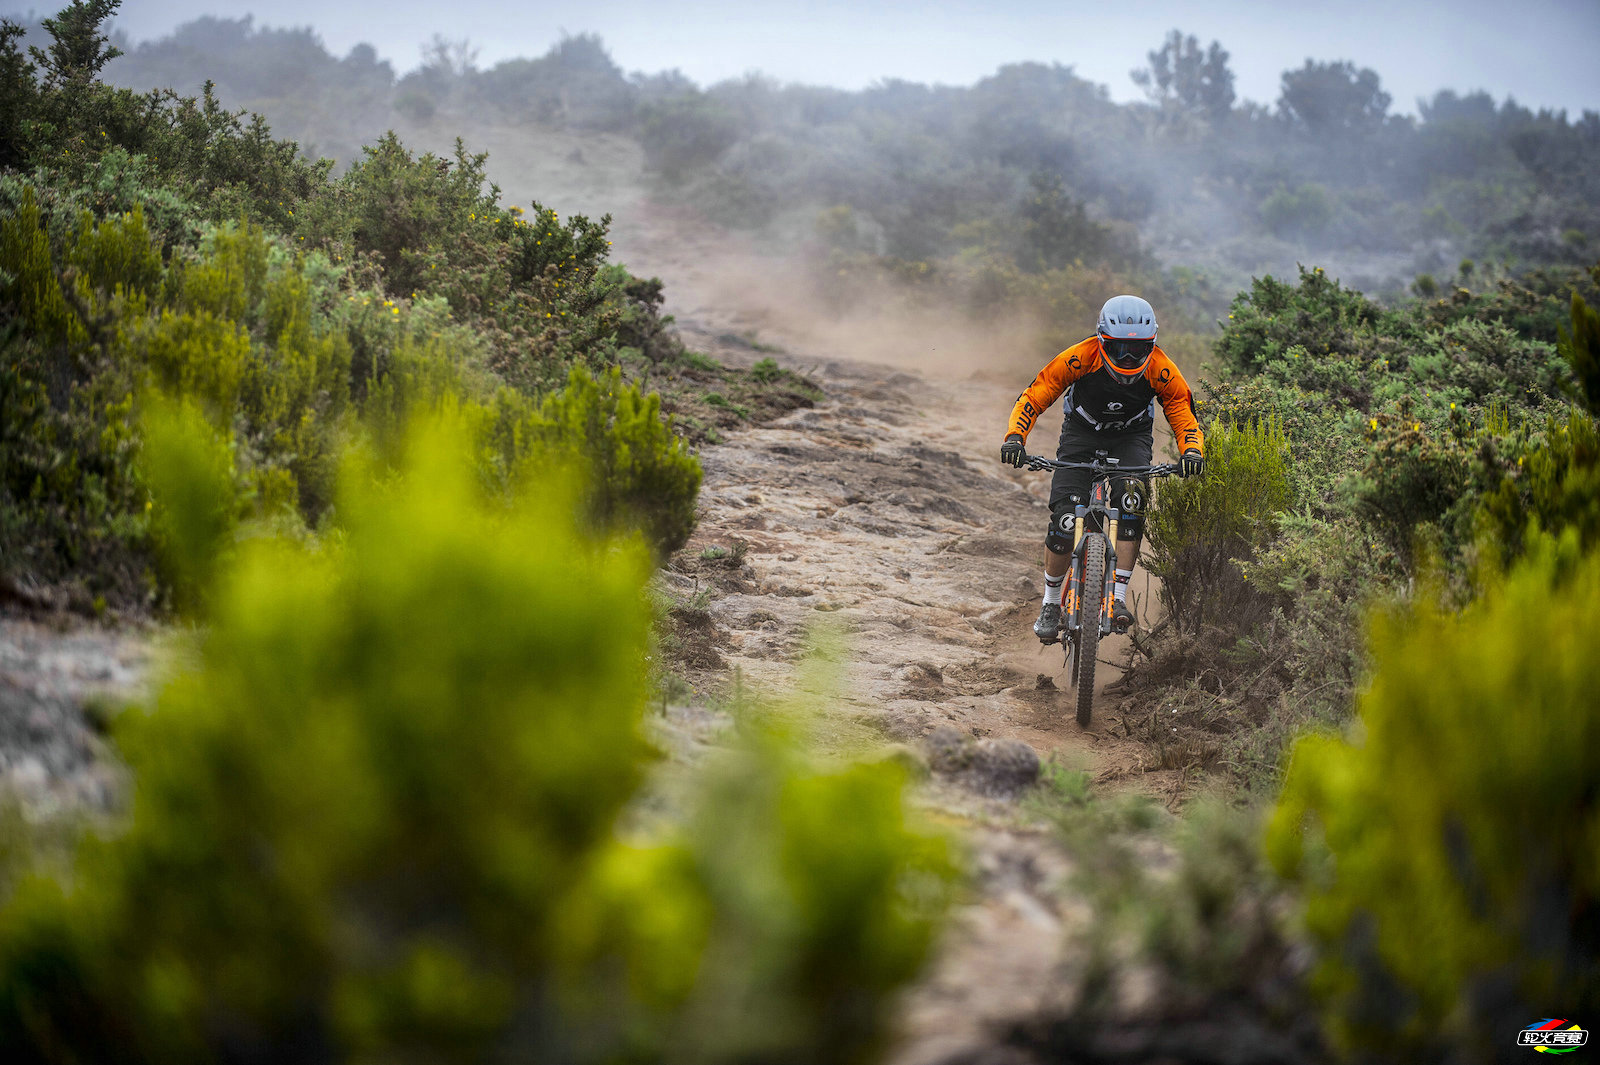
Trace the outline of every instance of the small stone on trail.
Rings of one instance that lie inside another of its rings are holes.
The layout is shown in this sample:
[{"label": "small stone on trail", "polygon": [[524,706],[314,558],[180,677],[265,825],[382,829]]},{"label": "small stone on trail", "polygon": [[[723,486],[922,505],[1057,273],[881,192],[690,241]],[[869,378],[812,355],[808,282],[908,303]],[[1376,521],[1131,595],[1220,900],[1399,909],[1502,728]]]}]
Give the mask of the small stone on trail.
[{"label": "small stone on trail", "polygon": [[943,673],[938,667],[931,663],[918,661],[911,663],[901,668],[902,679],[908,684],[917,688],[928,688],[941,686],[943,682]]},{"label": "small stone on trail", "polygon": [[1021,741],[985,739],[976,744],[977,756],[969,774],[976,789],[988,795],[1013,798],[1036,782],[1040,769],[1039,755],[1029,746]]},{"label": "small stone on trail", "polygon": [[960,783],[984,795],[1003,798],[1014,798],[1033,784],[1038,778],[1040,763],[1039,755],[1026,744],[1015,740],[975,739],[946,724],[935,729],[923,741],[928,763],[934,772],[953,777]]},{"label": "small stone on trail", "polygon": [[1041,673],[1036,675],[1036,690],[1055,690],[1056,686],[1051,675]]}]

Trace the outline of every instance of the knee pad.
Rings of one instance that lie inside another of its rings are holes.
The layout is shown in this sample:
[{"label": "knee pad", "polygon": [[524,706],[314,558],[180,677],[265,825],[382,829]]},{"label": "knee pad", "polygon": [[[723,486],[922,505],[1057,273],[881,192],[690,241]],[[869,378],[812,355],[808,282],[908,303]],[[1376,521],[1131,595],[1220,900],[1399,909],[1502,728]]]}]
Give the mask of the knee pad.
[{"label": "knee pad", "polygon": [[1126,481],[1121,484],[1117,503],[1120,514],[1117,537],[1118,541],[1132,541],[1141,539],[1144,533],[1145,517],[1144,512],[1146,492],[1146,486],[1140,481]]},{"label": "knee pad", "polygon": [[1069,496],[1062,507],[1052,513],[1049,527],[1045,539],[1046,548],[1056,554],[1070,554],[1074,548],[1076,528],[1076,517],[1075,510],[1081,501],[1075,496]]}]

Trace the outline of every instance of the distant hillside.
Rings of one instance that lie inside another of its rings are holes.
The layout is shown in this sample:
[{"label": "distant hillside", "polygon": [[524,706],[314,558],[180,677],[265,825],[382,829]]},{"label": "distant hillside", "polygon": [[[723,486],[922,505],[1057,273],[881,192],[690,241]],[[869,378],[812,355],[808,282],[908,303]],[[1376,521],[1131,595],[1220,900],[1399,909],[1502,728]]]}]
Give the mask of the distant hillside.
[{"label": "distant hillside", "polygon": [[[1344,62],[1312,63],[1285,71],[1275,107],[1235,100],[1226,50],[1173,33],[1152,52],[1140,76],[1150,102],[1121,105],[1067,67],[1017,63],[965,89],[890,81],[858,92],[776,83],[758,76],[701,87],[676,72],[625,75],[595,36],[567,37],[545,55],[476,68],[470,43],[434,40],[423,66],[401,78],[365,44],[335,58],[311,29],[266,30],[245,19],[202,18],[161,39],[129,47],[106,71],[116,84],[195,91],[209,78],[225,103],[258,110],[307,149],[346,162],[394,121],[444,117],[469,136],[474,121],[621,133],[639,140],[658,185],[733,225],[812,235],[819,209],[849,207],[849,224],[825,235],[859,250],[909,261],[1000,254],[1031,270],[1074,259],[1115,266],[1153,256],[1161,265],[1205,268],[1225,290],[1253,274],[1314,260],[1368,290],[1397,289],[1418,273],[1452,272],[1463,257],[1514,268],[1591,263],[1600,252],[1600,113],[1533,112],[1512,101],[1442,90],[1422,105],[1419,119],[1395,114],[1376,74]],[[1042,201],[1059,203],[1063,219],[1040,228],[1029,220]]]}]

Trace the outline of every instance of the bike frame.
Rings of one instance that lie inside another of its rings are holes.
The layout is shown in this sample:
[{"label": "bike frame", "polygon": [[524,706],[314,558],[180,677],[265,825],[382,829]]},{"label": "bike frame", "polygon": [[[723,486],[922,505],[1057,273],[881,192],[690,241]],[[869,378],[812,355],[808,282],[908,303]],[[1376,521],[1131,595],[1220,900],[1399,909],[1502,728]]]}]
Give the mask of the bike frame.
[{"label": "bike frame", "polygon": [[[1081,629],[1080,598],[1089,591],[1083,588],[1083,568],[1089,535],[1099,535],[1107,541],[1107,559],[1114,557],[1109,522],[1120,521],[1120,510],[1109,505],[1109,478],[1095,481],[1092,485],[1090,503],[1075,507],[1074,550],[1067,586],[1068,604],[1063,613],[1068,632],[1074,634]],[[1110,634],[1110,614],[1114,591],[1115,568],[1108,565],[1101,591],[1102,606],[1100,626],[1101,635]]]}]

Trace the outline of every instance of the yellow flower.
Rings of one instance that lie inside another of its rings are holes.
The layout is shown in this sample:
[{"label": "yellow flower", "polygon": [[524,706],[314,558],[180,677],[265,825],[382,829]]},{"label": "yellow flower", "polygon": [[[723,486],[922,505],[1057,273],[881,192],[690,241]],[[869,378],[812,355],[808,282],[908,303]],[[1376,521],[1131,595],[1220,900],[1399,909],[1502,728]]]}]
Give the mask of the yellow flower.
[{"label": "yellow flower", "polygon": [[1378,425],[1376,418],[1372,418],[1370,424],[1372,429],[1375,430],[1377,429]]}]

